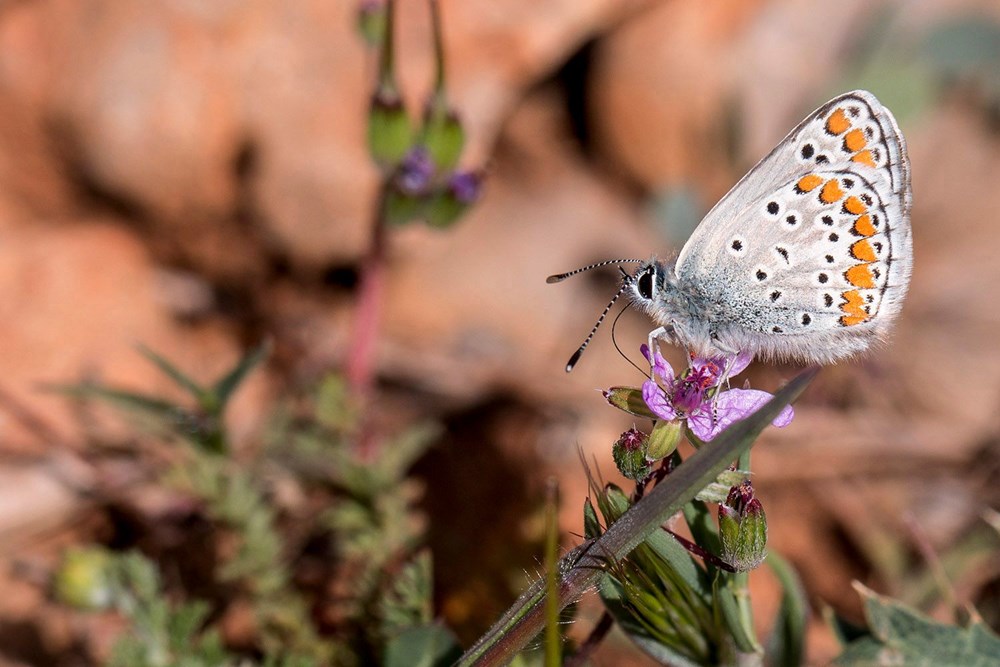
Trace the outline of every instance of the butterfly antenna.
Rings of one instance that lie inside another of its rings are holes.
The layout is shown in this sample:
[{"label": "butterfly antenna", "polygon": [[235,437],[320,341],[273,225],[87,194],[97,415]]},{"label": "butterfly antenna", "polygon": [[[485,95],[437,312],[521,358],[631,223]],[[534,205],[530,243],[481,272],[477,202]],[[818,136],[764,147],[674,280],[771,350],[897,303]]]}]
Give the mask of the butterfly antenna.
[{"label": "butterfly antenna", "polygon": [[550,284],[557,283],[577,274],[597,268],[613,264],[630,263],[643,263],[648,260],[632,259],[617,259],[613,260],[608,260],[596,263],[586,266],[564,273],[551,275],[545,281]]},{"label": "butterfly antenna", "polygon": [[632,281],[630,276],[623,271],[625,278],[622,285],[605,308],[588,335],[577,351],[573,354],[567,363],[566,368],[566,373],[571,372],[587,347],[593,338],[596,332],[617,300],[626,289],[630,286]]}]

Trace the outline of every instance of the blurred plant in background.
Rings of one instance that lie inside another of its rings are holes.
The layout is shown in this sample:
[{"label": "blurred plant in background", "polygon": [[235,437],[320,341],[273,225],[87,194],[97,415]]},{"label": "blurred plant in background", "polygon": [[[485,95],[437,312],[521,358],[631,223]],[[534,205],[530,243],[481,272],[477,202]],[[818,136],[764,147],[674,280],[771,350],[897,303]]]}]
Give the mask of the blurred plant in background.
[{"label": "blurred plant in background", "polygon": [[[221,425],[229,399],[249,372],[266,357],[266,344],[248,355],[211,388],[201,386],[163,358],[148,350],[144,352],[196,401],[195,408],[124,390],[92,385],[65,388],[70,395],[108,400],[136,414],[172,442],[170,463],[160,466],[156,484],[190,511],[175,520],[208,522],[205,541],[183,557],[212,563],[211,569],[194,573],[184,583],[189,593],[207,591],[210,600],[169,603],[157,565],[137,551],[116,552],[103,547],[70,550],[54,580],[54,591],[61,600],[82,608],[115,610],[129,619],[133,628],[114,646],[109,665],[243,664],[282,665],[355,665],[377,660],[402,666],[425,650],[437,658],[455,652],[452,635],[432,620],[430,554],[421,548],[422,520],[413,508],[421,489],[406,473],[432,440],[434,427],[411,428],[388,444],[379,459],[362,464],[353,457],[352,432],[359,426],[342,379],[332,375],[312,394],[291,399],[274,414],[266,448],[250,460],[235,455]],[[239,617],[249,627],[243,652],[224,649],[218,622]],[[291,563],[316,563],[317,573],[297,572]],[[282,503],[282,492],[300,498],[299,503]]]},{"label": "blurred plant in background", "polygon": [[[397,80],[394,40],[395,0],[364,0],[359,12],[359,29],[366,42],[378,52],[378,74],[368,114],[368,144],[370,155],[380,171],[381,179],[372,219],[369,251],[361,266],[354,336],[348,356],[347,378],[358,395],[368,395],[374,380],[374,357],[383,287],[388,228],[422,220],[433,227],[446,228],[456,223],[479,198],[482,174],[456,168],[465,142],[465,132],[456,111],[449,103],[446,90],[446,61],[442,35],[440,11],[437,0],[429,0],[435,68],[432,91],[425,103],[421,123],[414,123],[403,103]],[[363,435],[358,448],[365,453],[373,446],[370,436]]]}]

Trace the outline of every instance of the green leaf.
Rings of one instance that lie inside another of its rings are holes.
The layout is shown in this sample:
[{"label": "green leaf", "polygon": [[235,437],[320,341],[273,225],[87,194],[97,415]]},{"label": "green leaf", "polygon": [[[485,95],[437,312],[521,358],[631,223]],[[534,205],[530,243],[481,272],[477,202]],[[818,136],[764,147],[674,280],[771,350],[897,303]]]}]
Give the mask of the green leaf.
[{"label": "green leaf", "polygon": [[562,639],[559,626],[560,607],[557,593],[558,589],[559,525],[558,521],[559,503],[558,483],[554,478],[550,478],[547,483],[545,507],[545,556],[547,603],[546,607],[545,648],[544,667],[559,667],[562,661],[561,657]]},{"label": "green leaf", "polygon": [[455,638],[448,629],[438,624],[431,624],[410,629],[401,633],[390,641],[387,647],[383,663],[384,667],[444,667],[452,664],[461,656],[461,650]]},{"label": "green leaf", "polygon": [[647,546],[668,564],[671,569],[683,580],[687,587],[701,595],[704,602],[708,602],[711,597],[711,584],[706,571],[698,566],[692,556],[679,542],[666,532],[660,531],[650,535],[645,542]]},{"label": "green leaf", "polygon": [[422,550],[413,556],[392,579],[379,600],[379,614],[381,618],[382,632],[384,636],[395,636],[408,629],[429,624],[432,619],[432,560],[429,550]]},{"label": "green leaf", "polygon": [[808,618],[808,604],[800,579],[791,564],[772,550],[765,561],[777,578],[782,587],[782,600],[767,646],[768,664],[772,667],[797,667],[803,663],[805,655],[805,635]]},{"label": "green leaf", "polygon": [[[714,554],[721,554],[721,543],[716,526],[716,521],[712,513],[704,502],[695,500],[684,507],[683,512],[696,544]],[[711,566],[710,572],[714,571]]]},{"label": "green leaf", "polygon": [[880,596],[855,581],[855,587],[862,597],[871,636],[857,640],[848,645],[834,663],[840,665],[902,665],[921,667],[934,667],[944,665],[961,665],[965,667],[988,667],[997,664],[997,658],[1000,654],[1000,638],[979,620],[965,627],[940,624],[895,600]]},{"label": "green leaf", "polygon": [[244,356],[232,370],[215,383],[213,390],[215,401],[220,412],[227,404],[232,394],[240,385],[244,379],[254,368],[268,357],[272,349],[271,341],[265,341],[257,347]]},{"label": "green leaf", "polygon": [[144,345],[139,345],[137,348],[140,353],[156,365],[159,369],[193,397],[200,405],[205,398],[207,393],[205,389],[177,368],[174,364]]},{"label": "green leaf", "polygon": [[83,384],[72,386],[54,386],[47,389],[75,398],[97,398],[117,405],[121,407],[173,420],[186,412],[185,408],[159,398],[138,393],[108,388],[93,384]]},{"label": "green leaf", "polygon": [[603,531],[595,510],[590,498],[586,497],[584,505],[584,530],[585,538],[592,539],[599,537]]},{"label": "green leaf", "polygon": [[606,575],[599,583],[599,592],[606,609],[611,615],[622,630],[645,652],[655,659],[663,664],[678,667],[698,667],[699,663],[669,646],[652,638],[647,629],[636,621],[634,615],[626,608],[624,600],[625,594],[621,583],[612,576]]},{"label": "green leaf", "polygon": [[745,653],[759,653],[763,650],[753,632],[752,628],[748,628],[744,622],[738,601],[733,589],[730,585],[732,577],[719,572],[713,592],[715,603],[738,649]]}]

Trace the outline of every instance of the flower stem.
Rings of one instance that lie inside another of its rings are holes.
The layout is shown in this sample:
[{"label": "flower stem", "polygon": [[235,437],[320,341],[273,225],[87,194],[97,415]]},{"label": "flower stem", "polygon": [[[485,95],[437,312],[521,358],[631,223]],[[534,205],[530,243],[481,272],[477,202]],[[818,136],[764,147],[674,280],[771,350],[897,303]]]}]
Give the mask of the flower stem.
[{"label": "flower stem", "polygon": [[441,24],[440,10],[438,0],[428,0],[431,16],[435,62],[435,72],[434,95],[443,97],[445,92],[445,52]]},{"label": "flower stem", "polygon": [[[352,394],[362,407],[362,422],[370,411],[366,407],[370,401],[375,381],[375,356],[385,284],[385,266],[387,246],[386,231],[386,206],[389,183],[386,178],[380,186],[373,214],[371,239],[369,247],[360,267],[356,311],[346,367],[346,377]],[[358,441],[357,452],[364,460],[372,454],[375,440],[372,431],[363,422]]]},{"label": "flower stem", "polygon": [[600,618],[597,624],[576,651],[564,661],[563,667],[584,667],[588,662],[592,654],[610,631],[614,622],[612,617],[606,610]]},{"label": "flower stem", "polygon": [[684,549],[708,563],[718,568],[727,572],[734,573],[738,572],[734,567],[717,556],[669,529],[664,528]]},{"label": "flower stem", "polygon": [[[560,560],[557,569],[559,573],[557,596],[560,609],[577,600],[583,593],[594,586],[604,574],[608,563],[620,562],[653,531],[690,501],[740,454],[781,411],[803,391],[819,369],[811,368],[799,374],[754,414],[731,425],[713,441],[713,446],[701,448],[673,471],[666,480],[655,487],[639,502],[632,506],[598,538],[576,547]],[[506,664],[544,628],[546,584],[543,578],[531,585],[512,606],[462,657],[457,664],[462,667]]]}]

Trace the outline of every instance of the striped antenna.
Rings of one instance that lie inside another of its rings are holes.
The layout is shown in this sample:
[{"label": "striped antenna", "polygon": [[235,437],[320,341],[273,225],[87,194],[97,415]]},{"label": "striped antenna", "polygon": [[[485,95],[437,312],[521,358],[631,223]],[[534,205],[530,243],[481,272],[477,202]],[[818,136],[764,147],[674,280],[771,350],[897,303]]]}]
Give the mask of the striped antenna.
[{"label": "striped antenna", "polygon": [[551,284],[560,282],[568,278],[583,272],[609,265],[625,263],[644,263],[648,260],[632,259],[617,259],[599,262],[564,273],[551,275],[546,280],[547,283]]},{"label": "striped antenna", "polygon": [[[565,369],[567,373],[571,372],[582,356],[583,353],[593,338],[596,332],[617,300],[632,283],[632,277],[620,267],[619,268],[623,276],[623,281],[622,285],[605,308],[583,343],[568,361]],[[569,274],[562,274],[566,277],[572,274],[609,263],[609,262],[583,268]],[[636,261],[634,260],[617,260],[620,261]],[[550,279],[550,282],[558,282]],[[553,276],[554,279],[560,276]]]}]

